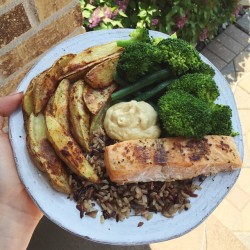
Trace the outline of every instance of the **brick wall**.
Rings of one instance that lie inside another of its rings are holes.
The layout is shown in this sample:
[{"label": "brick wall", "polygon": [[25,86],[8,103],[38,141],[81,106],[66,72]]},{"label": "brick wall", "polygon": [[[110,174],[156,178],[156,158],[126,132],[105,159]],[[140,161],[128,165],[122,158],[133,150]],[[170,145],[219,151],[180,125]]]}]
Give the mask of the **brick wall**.
[{"label": "brick wall", "polygon": [[66,38],[86,32],[82,26],[82,16],[78,0],[0,0],[0,96],[6,95],[15,89],[28,71],[42,55],[45,52],[50,48]]}]

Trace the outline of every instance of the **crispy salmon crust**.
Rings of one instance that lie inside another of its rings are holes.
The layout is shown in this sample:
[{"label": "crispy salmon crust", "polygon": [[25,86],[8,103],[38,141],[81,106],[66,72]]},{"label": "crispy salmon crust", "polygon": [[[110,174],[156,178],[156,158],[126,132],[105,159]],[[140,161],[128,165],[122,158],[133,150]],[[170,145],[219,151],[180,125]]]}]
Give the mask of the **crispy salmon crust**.
[{"label": "crispy salmon crust", "polygon": [[105,163],[108,175],[112,181],[120,184],[136,182],[161,181],[168,181],[190,179],[196,176],[213,174],[224,171],[231,171],[240,168],[242,164],[236,145],[232,137],[228,136],[215,136],[211,135],[200,139],[170,138],[156,139],[131,140],[117,143],[113,145],[106,147],[105,152]]}]

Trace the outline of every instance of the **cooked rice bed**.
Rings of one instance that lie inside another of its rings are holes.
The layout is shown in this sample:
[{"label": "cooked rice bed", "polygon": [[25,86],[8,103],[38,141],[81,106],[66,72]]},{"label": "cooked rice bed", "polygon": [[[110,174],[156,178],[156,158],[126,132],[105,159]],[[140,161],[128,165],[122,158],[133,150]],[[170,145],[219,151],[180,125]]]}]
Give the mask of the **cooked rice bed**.
[{"label": "cooked rice bed", "polygon": [[77,203],[76,207],[80,212],[81,219],[85,215],[95,217],[97,213],[95,206],[95,201],[101,208],[104,219],[114,218],[118,222],[130,217],[132,215],[139,215],[144,217],[148,220],[152,218],[153,214],[159,212],[164,216],[168,218],[173,217],[176,212],[180,212],[190,208],[190,204],[189,197],[194,197],[198,196],[193,192],[200,187],[194,184],[192,180],[165,182],[130,183],[132,184],[118,185],[110,181],[106,173],[104,162],[104,150],[106,145],[109,145],[115,142],[108,138],[103,129],[99,129],[94,135],[91,141],[91,154],[86,155],[88,161],[92,164],[100,178],[102,182],[95,184],[80,180],[74,175],[71,176],[70,184],[73,190],[71,196]]}]

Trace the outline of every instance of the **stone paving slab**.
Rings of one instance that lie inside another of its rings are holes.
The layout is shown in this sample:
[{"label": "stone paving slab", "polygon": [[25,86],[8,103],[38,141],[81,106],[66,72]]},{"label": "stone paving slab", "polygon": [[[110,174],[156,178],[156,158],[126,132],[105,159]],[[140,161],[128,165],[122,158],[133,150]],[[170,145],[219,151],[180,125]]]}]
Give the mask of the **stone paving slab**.
[{"label": "stone paving slab", "polygon": [[[250,132],[246,133],[246,134],[243,139],[244,141],[243,140],[244,146],[244,155],[243,164],[243,168],[249,168],[250,170]],[[249,117],[249,111],[248,109],[248,114],[247,114]],[[249,195],[250,197],[250,194]]]},{"label": "stone paving slab", "polygon": [[238,238],[231,233],[215,216],[210,216],[206,221],[206,238],[207,236],[206,250],[247,250],[246,246],[243,245],[238,239]]},{"label": "stone paving slab", "polygon": [[197,250],[206,250],[206,244],[205,246],[206,241],[206,237],[205,232],[206,228],[205,227],[205,223],[203,223],[197,227],[193,230],[186,234],[178,238],[168,241],[159,243],[151,244],[150,245],[150,249],[153,250],[190,250],[188,249]]},{"label": "stone paving slab", "polygon": [[204,49],[203,49],[201,53],[209,60],[220,70],[224,68],[227,64],[226,62],[221,59],[216,55],[206,48]]},{"label": "stone paving slab", "polygon": [[[247,114],[249,114],[249,110],[245,109],[242,109],[238,110],[241,123],[241,125],[243,136],[245,136],[249,131],[250,133],[250,125],[249,127],[250,121],[250,116]],[[250,181],[249,182],[250,184]]]},{"label": "stone paving slab", "polygon": [[245,47],[249,45],[250,43],[250,39],[249,35],[243,32],[234,25],[231,25],[223,32],[227,35],[231,37],[235,40],[241,44]]},{"label": "stone paving slab", "polygon": [[240,53],[243,49],[244,51],[244,46],[242,45],[238,42],[229,36],[224,33],[222,33],[214,39],[216,40],[216,41],[222,44],[228,49],[235,53],[236,54]]},{"label": "stone paving slab", "polygon": [[243,89],[240,87],[238,85],[235,91],[234,95],[236,102],[237,108],[240,109],[245,109],[250,110],[250,98],[249,93],[248,93]]},{"label": "stone paving slab", "polygon": [[237,55],[230,50],[225,47],[224,44],[221,44],[215,40],[208,44],[207,49],[214,53],[215,54],[223,60],[228,63]]},{"label": "stone paving slab", "polygon": [[241,0],[240,3],[241,5],[246,6],[250,6],[250,0]]},{"label": "stone paving slab", "polygon": [[248,34],[250,34],[250,11],[248,10],[245,15],[236,22],[236,25],[242,30]]},{"label": "stone paving slab", "polygon": [[244,51],[242,52],[238,55],[236,56],[234,60],[235,70],[237,71],[246,72],[250,72],[250,51]]},{"label": "stone paving slab", "polygon": [[[242,77],[238,83],[238,87],[239,86],[250,94],[250,71],[249,73],[245,73]],[[250,124],[249,125],[250,127]]]},{"label": "stone paving slab", "polygon": [[247,249],[250,249],[250,233],[248,232],[239,232],[235,233],[235,236],[244,244]]},{"label": "stone paving slab", "polygon": [[227,196],[227,200],[232,203],[235,207],[236,208],[240,211],[244,209],[249,202],[250,201],[250,197],[242,188],[237,185],[235,185]]},{"label": "stone paving slab", "polygon": [[236,84],[237,76],[237,75],[234,69],[234,64],[235,63],[231,62],[229,64],[224,67],[221,71],[221,72],[226,79],[230,85]]}]

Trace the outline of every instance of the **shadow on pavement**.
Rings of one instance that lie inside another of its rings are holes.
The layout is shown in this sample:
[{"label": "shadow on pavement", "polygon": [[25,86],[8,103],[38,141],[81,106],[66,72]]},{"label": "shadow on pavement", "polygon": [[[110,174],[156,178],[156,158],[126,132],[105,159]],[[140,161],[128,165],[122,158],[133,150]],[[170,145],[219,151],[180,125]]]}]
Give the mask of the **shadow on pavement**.
[{"label": "shadow on pavement", "polygon": [[[56,225],[50,221],[44,216],[41,220],[36,229],[31,240],[27,250],[60,250],[81,250],[117,250],[115,249],[124,250],[150,250],[149,245],[137,246],[115,246],[96,243],[75,236],[67,232]],[[145,238],[147,237],[145,234]]]}]

